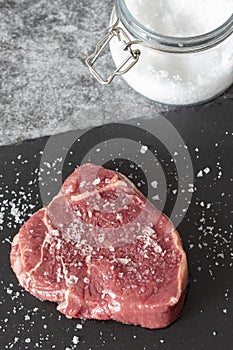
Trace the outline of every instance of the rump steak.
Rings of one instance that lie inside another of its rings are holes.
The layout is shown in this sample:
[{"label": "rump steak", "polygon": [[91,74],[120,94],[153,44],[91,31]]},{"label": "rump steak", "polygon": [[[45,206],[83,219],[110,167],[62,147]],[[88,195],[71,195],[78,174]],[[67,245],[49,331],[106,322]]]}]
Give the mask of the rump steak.
[{"label": "rump steak", "polygon": [[160,212],[136,189],[132,183],[121,174],[93,164],[86,164],[79,167],[67,178],[58,194],[48,206],[36,212],[21,228],[13,240],[10,257],[12,267],[20,283],[25,289],[38,298],[59,303],[56,309],[68,317],[106,320],[111,319],[150,328],[166,327],[178,317],[184,302],[187,286],[187,262],[178,233],[167,217]]}]

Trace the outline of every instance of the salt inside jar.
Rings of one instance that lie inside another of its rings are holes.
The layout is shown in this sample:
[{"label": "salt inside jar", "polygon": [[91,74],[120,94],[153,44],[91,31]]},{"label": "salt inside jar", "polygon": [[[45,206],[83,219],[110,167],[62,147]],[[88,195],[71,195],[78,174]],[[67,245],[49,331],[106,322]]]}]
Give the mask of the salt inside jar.
[{"label": "salt inside jar", "polygon": [[[104,38],[99,42],[95,51],[86,61],[92,73],[103,84],[109,84],[116,75],[122,75],[129,85],[143,95],[151,99],[162,103],[180,105],[194,104],[210,100],[225,91],[233,82],[233,0],[194,0],[116,0],[110,22],[111,28]],[[113,74],[107,79],[103,79],[99,73],[93,68],[94,62],[109,42],[113,59],[117,67]]]}]

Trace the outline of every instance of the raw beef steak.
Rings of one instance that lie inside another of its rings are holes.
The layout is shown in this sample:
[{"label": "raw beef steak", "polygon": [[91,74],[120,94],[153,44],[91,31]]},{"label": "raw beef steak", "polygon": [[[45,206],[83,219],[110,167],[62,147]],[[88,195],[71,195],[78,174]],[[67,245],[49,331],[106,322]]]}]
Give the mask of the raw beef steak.
[{"label": "raw beef steak", "polygon": [[177,319],[184,302],[187,283],[187,260],[178,234],[167,217],[160,213],[123,175],[92,164],[87,164],[78,168],[67,178],[58,194],[48,206],[35,213],[23,226],[14,238],[10,257],[12,267],[21,285],[32,294],[40,299],[58,302],[57,309],[68,317],[91,318],[102,320],[112,319],[149,328],[158,328],[165,327]]}]

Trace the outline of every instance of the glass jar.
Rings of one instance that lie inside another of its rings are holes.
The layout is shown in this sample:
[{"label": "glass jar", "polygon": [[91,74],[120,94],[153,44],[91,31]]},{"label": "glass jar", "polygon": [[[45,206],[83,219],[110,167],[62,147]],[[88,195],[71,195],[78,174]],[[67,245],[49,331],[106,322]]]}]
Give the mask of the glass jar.
[{"label": "glass jar", "polygon": [[[147,28],[136,19],[129,11],[124,0],[115,0],[115,4],[110,21],[110,28],[107,34],[98,42],[95,52],[85,60],[91,72],[101,84],[109,84],[115,76],[122,75],[129,85],[139,93],[155,101],[168,104],[181,105],[195,104],[211,100],[226,90],[233,82],[233,14],[227,21],[217,28],[204,34],[190,37],[178,37],[163,35]],[[94,63],[109,43],[112,56],[117,68],[106,80],[95,70]]]}]

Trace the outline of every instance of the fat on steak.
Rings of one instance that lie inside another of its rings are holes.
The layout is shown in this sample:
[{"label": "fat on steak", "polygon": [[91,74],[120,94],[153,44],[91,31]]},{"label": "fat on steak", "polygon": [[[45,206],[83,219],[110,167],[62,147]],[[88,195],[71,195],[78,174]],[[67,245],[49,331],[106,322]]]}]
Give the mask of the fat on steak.
[{"label": "fat on steak", "polygon": [[186,256],[178,233],[168,218],[154,207],[123,175],[94,164],[86,164],[79,167],[67,178],[58,194],[48,206],[36,212],[21,228],[13,240],[10,256],[11,265],[21,285],[29,292],[38,298],[58,303],[57,309],[67,317],[106,320],[111,319],[148,328],[159,328],[166,327],[178,318],[184,302],[187,288],[187,278],[188,272]]}]

